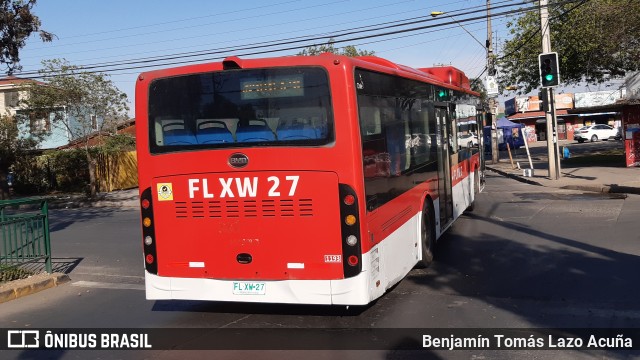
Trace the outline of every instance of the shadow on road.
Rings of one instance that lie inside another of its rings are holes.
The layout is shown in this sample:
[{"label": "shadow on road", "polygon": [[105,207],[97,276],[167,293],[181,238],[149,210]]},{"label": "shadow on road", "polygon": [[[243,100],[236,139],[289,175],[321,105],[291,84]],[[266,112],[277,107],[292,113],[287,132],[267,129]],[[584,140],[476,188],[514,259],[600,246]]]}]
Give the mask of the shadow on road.
[{"label": "shadow on road", "polygon": [[[515,315],[531,326],[541,328],[577,328],[617,328],[628,327],[637,322],[638,312],[637,300],[640,296],[640,288],[637,284],[637,271],[640,267],[640,257],[609,249],[619,240],[614,237],[600,239],[591,243],[573,238],[551,234],[543,228],[534,228],[515,221],[505,221],[491,215],[493,208],[485,213],[477,212],[465,215],[471,219],[498,227],[507,231],[481,232],[471,235],[467,232],[461,233],[463,226],[458,223],[439,241],[433,266],[427,272],[413,272],[405,279],[422,287],[477,299],[482,302]],[[555,309],[550,313],[545,311],[549,306]],[[513,238],[508,238],[503,234],[513,234]],[[484,230],[488,227],[479,225]]]},{"label": "shadow on road", "polygon": [[116,208],[109,208],[105,207],[103,208],[87,208],[65,209],[53,209],[49,211],[49,216],[50,232],[55,232],[66,229],[66,228],[75,223],[83,222],[111,216],[116,212],[123,211]]}]

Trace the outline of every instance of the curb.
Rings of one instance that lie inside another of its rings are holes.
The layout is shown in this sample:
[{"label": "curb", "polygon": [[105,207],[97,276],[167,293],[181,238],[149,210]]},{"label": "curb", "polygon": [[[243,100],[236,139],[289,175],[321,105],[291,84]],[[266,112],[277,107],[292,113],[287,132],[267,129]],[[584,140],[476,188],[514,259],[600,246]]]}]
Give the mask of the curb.
[{"label": "curb", "polygon": [[[599,193],[633,194],[640,194],[640,188],[630,186],[608,185],[566,185],[559,187],[556,187],[560,189],[585,191]],[[490,166],[486,166],[486,169],[506,177],[525,183],[544,187],[546,186],[536,181],[527,179],[521,176],[506,172]]]},{"label": "curb", "polygon": [[70,282],[71,280],[68,275],[60,273],[55,273],[51,274],[46,274],[45,277],[37,275],[30,278],[10,282],[0,287],[0,303],[6,302],[39,292],[43,290],[58,286]]},{"label": "curb", "polygon": [[640,188],[626,186],[610,185],[568,185],[561,187],[563,189],[576,190],[605,193],[626,194],[640,194]]},{"label": "curb", "polygon": [[487,170],[493,171],[494,172],[498,174],[518,181],[529,184],[539,186],[545,186],[540,183],[532,180],[526,179],[520,176],[509,173],[506,172],[489,166],[485,166]]}]

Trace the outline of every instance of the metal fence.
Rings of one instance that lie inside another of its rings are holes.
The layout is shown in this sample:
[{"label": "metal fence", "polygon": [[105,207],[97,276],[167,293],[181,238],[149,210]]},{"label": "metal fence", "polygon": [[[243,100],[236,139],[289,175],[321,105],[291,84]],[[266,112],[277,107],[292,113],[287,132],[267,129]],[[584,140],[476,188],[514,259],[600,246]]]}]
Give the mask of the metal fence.
[{"label": "metal fence", "polygon": [[0,200],[0,234],[2,241],[0,248],[0,268],[15,266],[30,262],[41,260],[45,260],[45,268],[48,273],[52,273],[51,251],[47,200],[42,198],[29,198],[16,200]]}]

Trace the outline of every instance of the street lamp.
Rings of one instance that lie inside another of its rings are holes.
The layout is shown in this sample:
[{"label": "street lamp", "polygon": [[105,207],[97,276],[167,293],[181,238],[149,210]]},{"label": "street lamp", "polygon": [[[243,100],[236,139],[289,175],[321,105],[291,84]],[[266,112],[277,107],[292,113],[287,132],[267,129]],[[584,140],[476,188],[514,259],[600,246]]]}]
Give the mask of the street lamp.
[{"label": "street lamp", "polygon": [[[459,22],[450,15],[445,12],[439,11],[433,11],[429,14],[434,18],[441,15],[445,15],[449,17],[475,40],[479,44],[486,50],[487,67],[486,68],[488,75],[486,79],[488,84],[491,76],[491,80],[495,74],[495,70],[492,52],[493,52],[491,39],[492,35],[491,27],[490,4],[490,0],[487,0],[487,40],[485,45],[480,41]],[[488,117],[486,120],[491,122],[492,132],[491,146],[492,152],[492,161],[495,165],[499,160],[498,152],[497,129],[495,119],[493,116],[493,109],[495,101],[491,94],[487,94],[489,95],[487,106],[488,106]]]},{"label": "street lamp", "polygon": [[466,32],[478,43],[484,48],[486,48],[486,45],[481,42],[459,22],[452,16],[446,13],[446,12],[437,11],[433,11],[429,14],[434,18],[441,15],[445,15],[452,19],[452,20]]}]

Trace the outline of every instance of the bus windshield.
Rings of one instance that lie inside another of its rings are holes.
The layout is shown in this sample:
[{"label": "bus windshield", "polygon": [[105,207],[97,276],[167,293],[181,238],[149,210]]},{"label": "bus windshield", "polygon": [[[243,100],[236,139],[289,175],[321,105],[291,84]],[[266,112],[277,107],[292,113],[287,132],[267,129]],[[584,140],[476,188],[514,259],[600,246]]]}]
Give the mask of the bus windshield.
[{"label": "bus windshield", "polygon": [[157,79],[150,84],[149,93],[150,149],[152,153],[172,152],[205,148],[294,145],[307,146],[318,146],[333,142],[333,119],[327,73],[322,68],[312,67],[229,70]]}]

